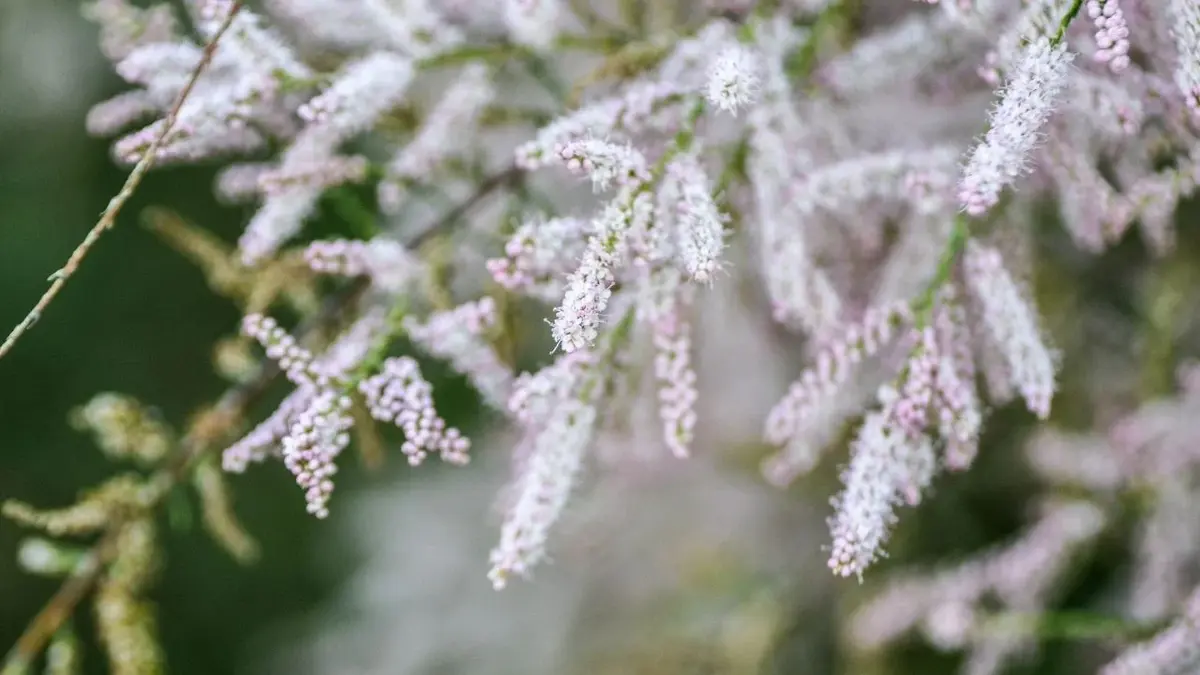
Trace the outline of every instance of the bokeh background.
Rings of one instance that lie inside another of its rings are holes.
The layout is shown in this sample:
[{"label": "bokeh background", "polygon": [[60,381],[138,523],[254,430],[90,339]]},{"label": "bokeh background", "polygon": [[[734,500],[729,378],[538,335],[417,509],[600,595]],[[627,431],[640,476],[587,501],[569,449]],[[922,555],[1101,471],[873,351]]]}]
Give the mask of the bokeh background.
[{"label": "bokeh background", "polygon": [[[838,622],[865,590],[852,581],[836,582],[823,570],[824,518],[836,480],[836,459],[788,494],[772,491],[754,473],[755,449],[728,453],[728,464],[695,466],[603,483],[575,511],[553,565],[534,582],[497,597],[485,583],[486,553],[495,535],[492,501],[505,476],[503,432],[492,432],[464,383],[433,367],[440,406],[450,420],[484,436],[482,462],[454,474],[429,466],[417,475],[395,460],[370,475],[348,454],[330,519],[308,518],[289,474],[271,463],[234,479],[237,511],[263,548],[259,563],[243,568],[220,550],[178,509],[161,515],[167,566],[154,592],[170,672],[182,675],[228,673],[857,673],[841,655]],[[140,225],[139,214],[147,205],[168,205],[183,217],[233,242],[250,214],[215,202],[211,188],[214,166],[154,171],[60,298],[0,368],[0,496],[47,506],[71,504],[79,490],[110,476],[114,467],[66,422],[69,411],[100,391],[119,391],[153,404],[176,428],[226,388],[211,367],[212,344],[237,327],[237,308],[208,289],[199,270]],[[89,106],[123,89],[96,47],[95,31],[72,0],[8,0],[0,5],[0,331],[20,321],[126,175],[109,159],[109,141],[87,137],[82,122]],[[916,512],[907,512],[881,569],[962,555],[1018,532],[1029,515],[1017,507],[1036,485],[1015,457],[1032,421],[1018,409],[993,412],[981,461],[970,473],[941,479],[933,496]],[[1094,260],[1076,254],[1053,232],[1041,243],[1059,262],[1038,278],[1043,302],[1065,317],[1104,315],[1103,327],[1133,324],[1146,279],[1137,271],[1147,255],[1135,241]],[[737,407],[711,412],[706,444],[736,443],[799,365],[785,342],[755,333],[702,338],[702,382],[751,382]],[[1135,331],[1085,335],[1079,324],[1053,325],[1065,349],[1068,394],[1058,421],[1083,427],[1092,419],[1086,397],[1073,404],[1069,392],[1094,388],[1091,378],[1125,372],[1142,348]],[[0,521],[0,648],[7,648],[57,585],[19,572],[13,556],[22,532]],[[1094,563],[1074,574],[1060,606],[1090,609],[1128,562],[1121,546],[1109,542]],[[1041,656],[1013,672],[1040,673],[1089,672],[1079,665],[1104,661],[1104,645],[1052,638]],[[913,643],[893,661],[870,672],[953,673],[955,660]],[[732,294],[710,312],[712,337],[759,310]],[[1194,266],[1196,245],[1185,231],[1178,264]],[[103,658],[93,648],[86,658],[88,672],[103,672]],[[1097,374],[1088,364],[1102,352],[1110,371]],[[80,614],[81,634],[90,626],[86,610]],[[1072,296],[1055,292],[1074,283]]]}]

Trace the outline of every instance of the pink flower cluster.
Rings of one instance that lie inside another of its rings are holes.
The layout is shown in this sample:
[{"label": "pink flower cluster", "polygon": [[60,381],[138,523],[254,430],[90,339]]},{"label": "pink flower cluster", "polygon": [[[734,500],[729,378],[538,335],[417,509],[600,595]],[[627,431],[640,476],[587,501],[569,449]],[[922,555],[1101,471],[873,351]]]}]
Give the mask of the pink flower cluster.
[{"label": "pink flower cluster", "polygon": [[[254,204],[234,258],[250,284],[277,283],[275,262],[305,261],[312,272],[357,278],[331,321],[344,332],[330,344],[295,338],[269,317],[251,313],[241,326],[295,386],[276,410],[223,455],[230,472],[278,454],[304,491],[310,513],[326,516],[338,457],[348,444],[355,405],[404,432],[401,450],[413,466],[434,454],[455,465],[467,462],[470,443],[439,414],[413,350],[446,362],[520,433],[489,577],[496,587],[528,575],[548,556],[551,534],[579,483],[595,436],[622,428],[642,410],[654,421],[655,452],[707,462],[721,451],[704,432],[703,405],[727,406],[735,388],[700,380],[709,330],[696,328],[723,291],[763,318],[757,329],[786,354],[788,387],[754,383],[769,402],[760,436],[773,451],[760,465],[768,482],[784,486],[812,469],[844,429],[850,439],[831,518],[828,566],[838,577],[861,576],[883,555],[901,509],[923,501],[942,470],[965,471],[976,461],[989,411],[1016,399],[1031,424],[1079,412],[1061,404],[1062,333],[1094,329],[1090,306],[1055,322],[1041,312],[1073,303],[1032,284],[1059,285],[1088,277],[1084,263],[1138,231],[1152,258],[1174,252],[1179,206],[1200,187],[1200,4],[1192,0],[1054,0],[900,3],[807,1],[689,5],[695,23],[660,29],[668,14],[611,32],[607,14],[560,0],[479,1],[273,0],[259,13],[226,0],[188,2],[192,34],[184,34],[165,9],[140,9],[123,0],[97,0],[88,12],[101,26],[102,50],[133,89],[93,108],[87,127],[108,135],[139,124],[113,144],[118,159],[135,161],[148,151],[199,63],[212,56],[155,157],[159,163],[247,155],[217,175],[222,198]],[[1049,500],[1023,536],[960,565],[900,582],[859,611],[853,641],[870,649],[915,628],[939,649],[968,651],[968,672],[995,672],[1030,641],[1002,640],[982,629],[989,611],[1047,611],[1072,557],[1105,532],[1124,493],[1149,486],[1155,502],[1137,515],[1128,612],[1151,621],[1186,615],[1159,637],[1114,662],[1106,672],[1150,672],[1186,661],[1194,611],[1177,603],[1193,585],[1200,539],[1178,523],[1195,522],[1198,375],[1182,377],[1178,393],[1135,405],[1126,391],[1104,399],[1119,421],[1106,433],[1036,432],[1026,462],[1047,489],[1072,491]],[[1096,321],[1105,327],[1137,321],[1162,370],[1190,344],[1169,310],[1184,305],[1171,287],[1140,310]],[[309,222],[331,196],[354,203],[329,215],[340,234],[317,240]],[[568,51],[597,51],[597,68],[581,81]],[[1140,269],[1116,280],[1114,296],[1159,278]],[[1068,237],[1056,238],[1041,206],[1051,204]],[[593,192],[563,189],[564,172],[591,183]],[[1121,249],[1118,276],[1139,248]],[[297,47],[273,29],[282,18]],[[231,15],[228,33],[207,45]],[[1141,345],[1128,331],[1112,340]]]}]

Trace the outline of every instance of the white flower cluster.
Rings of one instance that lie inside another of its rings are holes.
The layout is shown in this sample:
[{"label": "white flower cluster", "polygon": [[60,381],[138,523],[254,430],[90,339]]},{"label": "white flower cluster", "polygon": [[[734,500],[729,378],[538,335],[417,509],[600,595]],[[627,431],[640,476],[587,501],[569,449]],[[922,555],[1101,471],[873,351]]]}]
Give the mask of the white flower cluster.
[{"label": "white flower cluster", "polygon": [[[182,34],[165,9],[139,9],[124,0],[95,0],[89,11],[119,75],[136,88],[94,108],[87,126],[105,135],[159,117],[115,142],[119,159],[137,161],[154,144],[158,163],[249,154],[217,175],[218,193],[227,200],[257,202],[227,266],[257,292],[242,326],[295,387],[272,414],[223,454],[229,471],[278,455],[305,492],[310,513],[326,516],[338,457],[349,444],[356,409],[400,429],[407,461],[467,462],[470,444],[435,407],[433,386],[410,348],[447,363],[521,433],[489,578],[499,588],[546,559],[551,532],[579,481],[594,437],[623,429],[635,411],[657,412],[655,449],[691,462],[713,452],[702,411],[736,396],[730,386],[703,388],[693,348],[712,336],[694,326],[716,288],[735,289],[748,312],[764,306],[763,330],[806,366],[786,392],[770,391],[761,437],[774,451],[761,465],[767,481],[783,486],[811,469],[848,422],[856,424],[832,518],[829,567],[837,576],[860,576],[882,556],[900,507],[919,503],[941,471],[966,471],[978,456],[989,409],[1018,395],[1035,418],[1049,419],[1063,365],[1023,280],[1035,245],[1033,208],[1051,196],[1072,240],[1087,253],[1100,253],[1137,227],[1154,255],[1173,249],[1177,206],[1200,186],[1200,5],[1191,0],[989,0],[901,3],[815,1],[694,3],[686,13],[701,20],[663,30],[675,14],[619,17],[560,0],[267,0],[261,14],[227,0],[190,0],[193,38]],[[1076,447],[1031,462],[1047,481],[1069,475],[1099,496],[1054,503],[1023,540],[952,573],[904,587],[915,608],[868,613],[873,632],[892,635],[917,626],[940,648],[971,650],[972,672],[993,672],[1025,642],[992,642],[973,633],[986,593],[1016,612],[1045,608],[1062,564],[1104,529],[1121,459],[1070,472]],[[1112,446],[1168,464],[1144,470],[1165,495],[1144,529],[1138,561],[1161,582],[1133,581],[1158,615],[1200,550],[1166,524],[1189,516],[1193,485],[1168,469],[1190,468],[1196,428],[1183,423],[1185,404],[1145,409],[1113,433]],[[314,312],[320,330],[294,337],[264,313],[307,314],[328,287],[334,312]],[[536,364],[531,326],[539,327],[553,362]],[[598,52],[591,74],[576,80],[579,62],[566,52]],[[1175,627],[1160,655],[1195,637],[1190,627]],[[593,191],[562,189],[564,172],[590,182]],[[296,48],[271,26],[282,19]]]},{"label": "white flower cluster", "polygon": [[1040,130],[1054,109],[1056,98],[1065,85],[1073,57],[1063,44],[1053,45],[1047,38],[1040,38],[1028,47],[1003,90],[1000,100],[990,117],[988,132],[983,142],[976,146],[965,167],[959,189],[959,198],[968,213],[975,216],[983,215],[998,202],[1001,191],[1028,169],[1030,153],[1040,139]]}]

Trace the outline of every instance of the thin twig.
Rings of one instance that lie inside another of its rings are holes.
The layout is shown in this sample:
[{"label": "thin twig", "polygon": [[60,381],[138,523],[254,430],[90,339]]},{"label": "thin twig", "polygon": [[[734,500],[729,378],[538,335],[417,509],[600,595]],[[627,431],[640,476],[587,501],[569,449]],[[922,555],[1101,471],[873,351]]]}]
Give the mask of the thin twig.
[{"label": "thin twig", "polygon": [[[175,486],[185,479],[200,458],[222,445],[231,430],[237,428],[246,411],[260,399],[280,373],[278,366],[271,361],[251,380],[230,389],[210,408],[194,421],[173,460],[150,478],[148,494],[143,511],[151,511],[163,501]],[[91,589],[116,552],[115,543],[126,518],[110,523],[106,531],[84,556],[56,593],[28,625],[7,656],[0,675],[22,675]],[[414,249],[436,234],[451,229],[489,194],[502,187],[514,184],[524,175],[513,165],[483,180],[469,196],[428,227],[414,235],[406,244]],[[366,289],[367,281],[361,278],[327,300],[319,312],[297,329],[299,335],[309,335],[336,321],[343,311],[354,304]]]},{"label": "thin twig", "polygon": [[197,81],[212,59],[218,42],[231,25],[243,4],[238,1],[233,3],[227,16],[207,44],[198,63],[164,119],[162,128],[137,163],[119,192],[112,198],[97,222],[73,252],[63,267],[51,276],[52,283],[33,308],[0,345],[0,358],[4,357],[16,343],[38,320],[49,305],[57,296],[103,233],[110,229],[127,201],[132,197],[145,175],[153,165],[158,152],[175,126],[182,107],[190,95]]},{"label": "thin twig", "polygon": [[47,642],[72,614],[76,606],[88,592],[106,561],[111,558],[117,537],[115,529],[107,532],[77,564],[72,574],[31,622],[7,656],[0,675],[25,675],[34,660]]},{"label": "thin twig", "polygon": [[405,245],[409,248],[415,250],[425,243],[433,235],[451,226],[458,221],[481,201],[497,189],[506,186],[514,185],[523,175],[523,171],[514,165],[510,166],[482,180],[473,193],[433,223],[415,234]]}]

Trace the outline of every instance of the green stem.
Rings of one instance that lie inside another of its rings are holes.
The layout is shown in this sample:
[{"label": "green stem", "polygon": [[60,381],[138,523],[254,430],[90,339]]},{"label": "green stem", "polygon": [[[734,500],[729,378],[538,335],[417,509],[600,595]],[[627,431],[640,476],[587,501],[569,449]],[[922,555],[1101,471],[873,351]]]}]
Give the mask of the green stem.
[{"label": "green stem", "polygon": [[985,619],[983,625],[984,632],[1035,636],[1042,639],[1081,640],[1103,640],[1107,639],[1140,640],[1155,634],[1165,626],[1164,622],[1140,623],[1120,617],[1081,611],[1056,611],[1043,613],[1030,613],[1016,612],[995,614]]},{"label": "green stem", "polygon": [[1064,38],[1067,29],[1069,25],[1079,13],[1083,4],[1083,0],[1074,0],[1071,6],[1061,20],[1056,33],[1051,40],[1051,45],[1057,45],[1061,43]]},{"label": "green stem", "polygon": [[600,386],[607,380],[604,374],[610,370],[606,367],[614,358],[619,347],[624,344],[630,336],[635,316],[633,308],[627,310],[608,337],[600,363],[594,368],[592,376],[584,382],[580,390],[580,398],[585,401],[589,401],[596,387]]},{"label": "green stem", "polygon": [[750,134],[744,134],[731,151],[729,158],[714,188],[714,195],[719,196],[725,194],[735,181],[744,179],[746,175],[748,158],[750,150]]},{"label": "green stem", "polygon": [[357,389],[357,385],[378,369],[386,357],[393,340],[400,336],[404,332],[403,323],[408,311],[408,305],[406,296],[400,296],[392,307],[387,318],[387,328],[383,335],[379,336],[367,354],[352,373],[343,386],[343,393],[349,395]]},{"label": "green stem", "polygon": [[337,215],[349,225],[353,235],[359,238],[369,240],[379,233],[379,228],[374,213],[361,202],[348,186],[342,186],[326,192],[326,196]]},{"label": "green stem", "polygon": [[705,100],[698,96],[695,97],[682,126],[674,138],[671,147],[661,158],[655,168],[655,174],[661,173],[668,162],[680,153],[690,150],[695,140],[695,128],[699,119],[703,114],[706,108]]},{"label": "green stem", "polygon": [[916,326],[923,327],[927,320],[932,309],[937,292],[949,279],[953,272],[954,265],[969,239],[969,226],[968,219],[961,214],[956,217],[950,237],[940,259],[934,276],[923,290],[921,295],[913,302],[912,309]]},{"label": "green stem", "polygon": [[785,69],[790,79],[801,79],[810,77],[816,68],[818,55],[821,42],[826,36],[838,34],[847,22],[842,14],[848,10],[847,2],[833,2],[819,14],[810,29],[810,34],[800,47],[785,64]]}]

